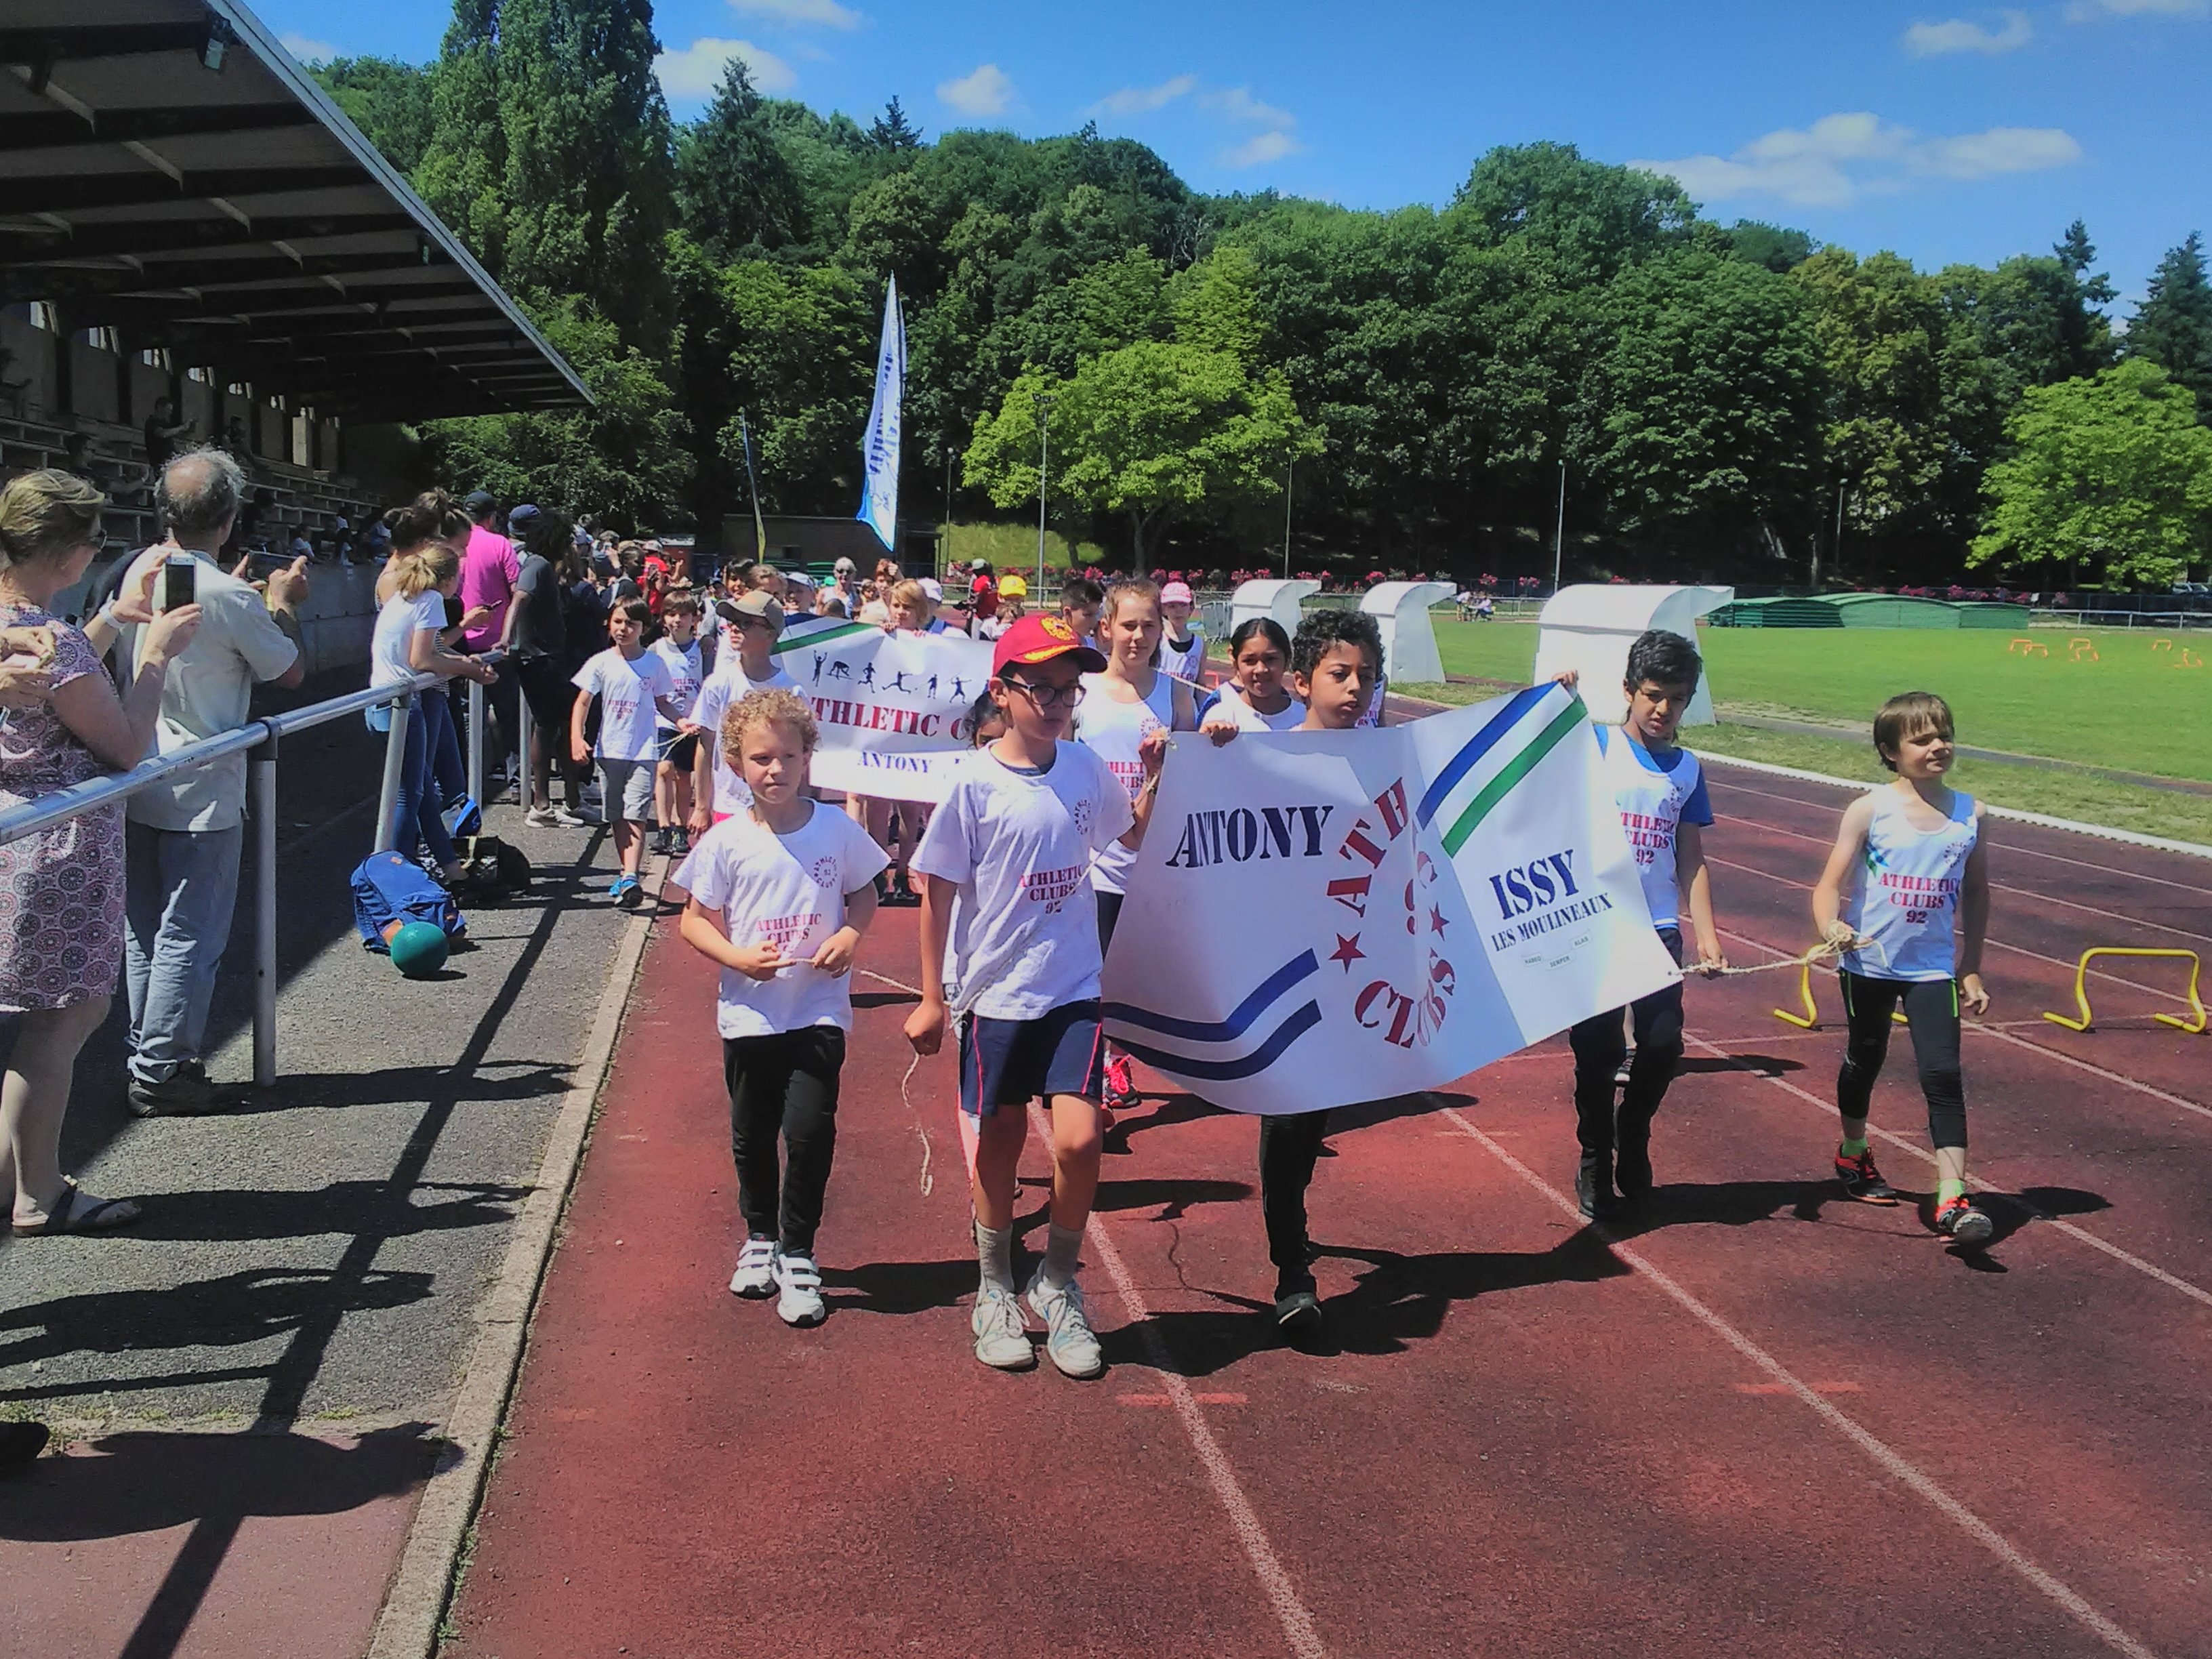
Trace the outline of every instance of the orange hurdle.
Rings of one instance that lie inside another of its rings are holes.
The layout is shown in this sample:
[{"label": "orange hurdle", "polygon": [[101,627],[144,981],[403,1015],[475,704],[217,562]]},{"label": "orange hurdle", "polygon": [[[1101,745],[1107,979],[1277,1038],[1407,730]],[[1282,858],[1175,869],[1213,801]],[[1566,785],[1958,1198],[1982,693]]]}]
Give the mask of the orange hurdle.
[{"label": "orange hurdle", "polygon": [[2194,1017],[2190,1020],[2161,1012],[2152,1016],[2154,1021],[2191,1035],[2203,1034],[2208,1030],[2208,1010],[2199,994],[2201,963],[2197,952],[2179,948],[2096,947],[2084,951],[2078,963],[2074,990],[2079,1018],[2046,1011],[2042,1017],[2047,1021],[2081,1033],[2093,1030],[2093,1016],[2086,989],[2086,978],[2091,960],[2103,956],[2147,958],[2186,958],[2191,967],[2185,998]]}]

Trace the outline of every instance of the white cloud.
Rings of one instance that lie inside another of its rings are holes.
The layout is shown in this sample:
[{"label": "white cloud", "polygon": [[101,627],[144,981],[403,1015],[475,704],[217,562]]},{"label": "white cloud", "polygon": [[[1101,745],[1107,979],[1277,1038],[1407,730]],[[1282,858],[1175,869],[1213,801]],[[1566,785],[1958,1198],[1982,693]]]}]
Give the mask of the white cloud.
[{"label": "white cloud", "polygon": [[1976,52],[1991,56],[2014,51],[2027,44],[2034,34],[2028,15],[2014,9],[2002,13],[2002,25],[1996,27],[1962,19],[1914,23],[1905,33],[1903,44],[1914,56],[1929,57]]},{"label": "white cloud", "polygon": [[939,83],[935,90],[939,100],[969,116],[987,117],[1004,113],[1014,99],[1014,87],[1010,78],[994,63],[985,63],[966,76]]},{"label": "white cloud", "polygon": [[1280,128],[1296,125],[1296,118],[1285,111],[1267,104],[1253,97],[1248,88],[1237,88],[1205,93],[1200,101],[1207,108],[1232,120]]},{"label": "white cloud", "polygon": [[280,34],[279,43],[295,59],[303,64],[330,62],[340,55],[336,47],[330,43],[294,33]]},{"label": "white cloud", "polygon": [[1965,180],[2063,166],[2081,157],[2081,145],[2061,128],[2000,127],[1956,137],[1925,137],[1864,112],[1826,116],[1804,130],[1784,129],[1765,135],[1726,157],[1703,155],[1668,161],[1638,160],[1629,165],[1675,178],[1692,197],[1705,204],[1751,196],[1771,197],[1796,206],[1846,206],[1865,195],[1893,194],[1920,177]]},{"label": "white cloud", "polygon": [[1222,165],[1233,169],[1242,169],[1282,159],[1304,149],[1290,133],[1278,130],[1259,133],[1245,142],[1222,153],[1220,159]]},{"label": "white cloud", "polygon": [[1187,74],[1177,76],[1153,88],[1127,87],[1118,90],[1091,106],[1089,113],[1127,116],[1153,112],[1195,91],[1200,84],[1196,76]]},{"label": "white cloud", "polygon": [[2094,21],[2107,16],[2130,16],[2145,15],[2196,16],[2212,12],[2212,0],[2074,0],[2066,9],[2065,15],[2069,21],[2078,23]]},{"label": "white cloud", "polygon": [[861,15],[833,0],[727,0],[731,9],[740,15],[758,16],[787,26],[818,25],[842,30],[852,30],[862,21]]},{"label": "white cloud", "polygon": [[753,85],[763,93],[779,95],[796,89],[799,76],[785,59],[746,40],[704,37],[679,51],[665,51],[656,58],[654,69],[665,96],[673,101],[710,98],[721,82],[726,63],[731,58],[741,58],[748,66]]}]

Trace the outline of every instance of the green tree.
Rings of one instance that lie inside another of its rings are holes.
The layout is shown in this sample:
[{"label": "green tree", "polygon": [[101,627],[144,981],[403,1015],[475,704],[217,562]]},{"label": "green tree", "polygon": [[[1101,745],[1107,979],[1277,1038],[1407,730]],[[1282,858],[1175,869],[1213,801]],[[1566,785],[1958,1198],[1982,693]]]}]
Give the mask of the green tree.
[{"label": "green tree", "polygon": [[2193,231],[2182,245],[2166,252],[2149,281],[2145,299],[2131,321],[2128,334],[2128,355],[2157,364],[2196,397],[2200,418],[2212,422],[2212,284],[2208,283],[2200,234]]},{"label": "green tree", "polygon": [[732,57],[703,118],[681,130],[677,142],[676,179],[684,227],[697,245],[725,261],[749,249],[772,250],[807,240],[811,227],[803,181],[781,145],[744,59]]},{"label": "green tree", "polygon": [[878,149],[893,154],[917,150],[922,144],[922,131],[910,124],[899,100],[895,94],[888,102],[883,113],[872,123],[868,134],[869,143]]},{"label": "green tree", "polygon": [[306,66],[309,73],[392,165],[404,175],[412,173],[428,144],[433,124],[432,75],[428,69],[386,58],[365,56],[337,58]]},{"label": "green tree", "polygon": [[2166,586],[2204,557],[2212,526],[2212,432],[2198,422],[2194,397],[2152,362],[2133,358],[2090,378],[2027,390],[2007,426],[2013,453],[1989,470],[1984,489],[1990,506],[1984,532],[1972,541],[1968,562],[2023,571],[2041,562],[2068,567],[2069,582],[2089,575],[2109,585]]},{"label": "green tree", "polygon": [[1492,242],[1522,237],[1550,255],[1559,272],[1578,281],[1603,281],[1622,267],[1682,242],[1695,218],[1695,206],[1674,181],[1655,174],[1586,160],[1572,144],[1539,143],[1494,149],[1479,160],[1454,198],[1451,214],[1473,224]]}]

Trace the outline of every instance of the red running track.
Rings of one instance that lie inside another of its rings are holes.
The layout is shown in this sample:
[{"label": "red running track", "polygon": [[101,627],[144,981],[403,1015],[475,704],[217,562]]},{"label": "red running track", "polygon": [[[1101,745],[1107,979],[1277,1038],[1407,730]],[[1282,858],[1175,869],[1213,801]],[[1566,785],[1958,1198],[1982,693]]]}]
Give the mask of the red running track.
[{"label": "red running track", "polygon": [[[1580,1221],[1562,1197],[1574,1161],[1564,1045],[1546,1043],[1433,1097],[1346,1115],[1312,1194],[1334,1352],[1296,1354],[1272,1338],[1249,1121],[1159,1095],[1115,1131],[1085,1274],[1112,1368],[1098,1383],[985,1371],[969,1355],[965,1301],[974,1286],[948,1061],[927,1063],[900,1095],[913,915],[889,912],[867,949],[823,1255],[834,1313],[808,1334],[725,1291],[737,1231],[707,968],[664,927],[649,949],[455,1612],[455,1655],[1377,1655],[2212,1653],[2212,1453],[2203,1433],[2212,1264],[2202,1196],[2212,1182],[2212,1121],[2106,1077],[2160,1076],[2175,1100],[2205,1101],[2202,1040],[2154,1030],[2008,1027],[1967,1046],[1978,1172],[1996,1184],[2001,1237],[1978,1263],[1943,1247],[1913,1212],[1850,1206],[1824,1181],[1837,1032],[1796,1033],[1769,1017],[1783,974],[1692,985],[1693,1052],[1658,1131],[1660,1193],[1639,1225],[1614,1235]],[[1756,873],[1721,872],[1723,917],[1741,936],[1802,949],[1819,848],[1775,830],[1824,836],[1835,801],[1764,802],[1722,784],[1713,849]],[[2095,903],[2175,927],[2203,925],[2203,904],[2130,878],[2111,845],[2055,838],[2104,868]],[[1891,1179],[1925,1194],[1924,1128],[1907,1079],[1890,1076],[1876,1098]],[[1995,932],[2051,957],[2077,935],[2001,894]],[[2058,969],[1992,957],[2002,1014],[2023,1018]],[[934,1191],[920,1193],[921,1126],[931,1135]],[[1024,1214],[1038,1229],[1040,1158]],[[2020,868],[2003,826],[1999,879]]]}]

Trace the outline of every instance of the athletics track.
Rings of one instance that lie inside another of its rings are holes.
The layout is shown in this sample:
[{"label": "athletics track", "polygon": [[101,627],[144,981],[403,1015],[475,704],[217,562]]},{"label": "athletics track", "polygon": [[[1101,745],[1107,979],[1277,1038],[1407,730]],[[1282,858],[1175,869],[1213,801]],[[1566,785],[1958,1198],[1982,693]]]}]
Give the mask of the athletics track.
[{"label": "athletics track", "polygon": [[[736,1224],[707,966],[663,922],[648,949],[453,1612],[453,1655],[1390,1656],[1394,1655],[2211,1655],[2212,1042],[2148,1023],[2180,1007],[2179,965],[2119,961],[2090,980],[2099,1029],[2076,1036],[2039,1018],[2070,1006],[2073,961],[2089,945],[2212,946],[2212,862],[1992,821],[1991,1017],[1964,1044],[1975,1163],[2000,1231],[1979,1258],[1950,1251],[1913,1211],[1850,1205],[1826,1181],[1840,1030],[1796,1031],[1769,1015],[1796,988],[1784,972],[1689,986],[1690,1054],[1654,1136],[1660,1190],[1639,1224],[1608,1231],[1574,1214],[1567,1054],[1557,1038],[1426,1097],[1342,1121],[1311,1193],[1319,1278],[1338,1352],[1300,1355],[1273,1339],[1249,1122],[1158,1091],[1113,1132],[1085,1277],[1112,1368],[1102,1382],[987,1372],[969,1356],[965,1301],[975,1285],[948,1060],[925,1062],[902,1102],[915,913],[884,912],[865,951],[823,1257],[833,1316],[804,1334],[726,1292]],[[1808,896],[1844,793],[1716,765],[1715,891],[1735,961],[1778,960],[1809,940]],[[1908,1192],[1932,1192],[1923,1113],[1901,1029],[1874,1106],[1884,1173]],[[1042,1158],[1031,1147],[1022,1213],[1041,1246]],[[920,1122],[933,1142],[933,1193],[921,1194]],[[1827,1021],[1838,1013],[1832,978],[1814,978]]]}]

